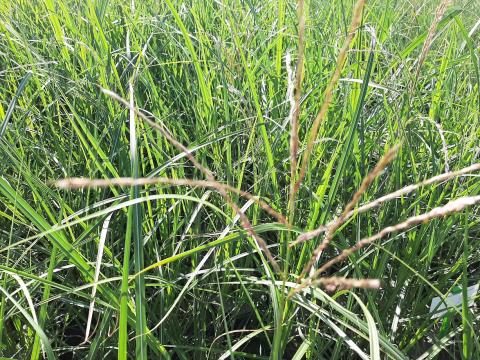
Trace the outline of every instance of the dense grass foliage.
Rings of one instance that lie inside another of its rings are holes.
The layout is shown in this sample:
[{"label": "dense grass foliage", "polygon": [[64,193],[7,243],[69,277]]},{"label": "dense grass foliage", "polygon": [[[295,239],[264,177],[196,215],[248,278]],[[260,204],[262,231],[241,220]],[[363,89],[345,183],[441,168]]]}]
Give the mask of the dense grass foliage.
[{"label": "dense grass foliage", "polygon": [[[133,3],[115,0],[0,0],[0,356],[15,359],[159,359],[329,359],[362,358],[479,359],[480,353],[478,294],[472,307],[463,291],[463,305],[434,320],[428,308],[434,296],[447,296],[455,289],[475,285],[480,279],[480,214],[476,206],[387,235],[331,267],[323,276],[381,280],[381,289],[329,289],[313,286],[287,297],[324,235],[288,248],[298,235],[335,219],[382,156],[397,143],[402,145],[393,161],[379,174],[362,197],[361,204],[436,175],[475,164],[480,158],[479,0],[461,0],[449,5],[434,29],[435,13],[440,1],[367,1],[325,120],[321,124],[293,210],[288,213],[292,179],[290,145],[291,90],[298,56],[298,18],[296,1],[212,0],[137,0]],[[350,24],[354,2],[347,0],[310,0],[305,2],[305,45],[299,119],[299,164],[304,157],[310,128],[318,112]],[[319,259],[319,265],[366,237],[460,197],[480,195],[480,183],[474,172],[420,188],[344,221]],[[218,188],[186,184],[60,189],[52,185],[55,180],[73,177],[100,179],[132,177],[208,180],[167,138],[118,101],[101,91],[103,87],[125,98],[189,149],[199,163],[211,170],[216,180],[257,196],[289,219],[291,226],[282,224],[255,201],[230,192],[231,200],[242,209],[258,235],[262,237],[282,270],[277,272],[258,243],[243,227],[235,209]]]}]

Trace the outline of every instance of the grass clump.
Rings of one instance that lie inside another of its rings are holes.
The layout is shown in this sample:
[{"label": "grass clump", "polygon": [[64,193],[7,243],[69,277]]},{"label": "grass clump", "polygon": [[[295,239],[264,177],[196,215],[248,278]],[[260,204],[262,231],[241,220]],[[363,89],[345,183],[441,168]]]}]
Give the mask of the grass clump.
[{"label": "grass clump", "polygon": [[[171,358],[176,359],[343,359],[347,357],[407,359],[476,358],[480,357],[478,295],[469,298],[466,288],[478,283],[479,184],[480,84],[477,1],[384,2],[356,1],[140,1],[0,0],[0,153],[0,356],[17,359]],[[460,290],[461,304],[436,318],[428,308],[434,296],[444,298]]]}]

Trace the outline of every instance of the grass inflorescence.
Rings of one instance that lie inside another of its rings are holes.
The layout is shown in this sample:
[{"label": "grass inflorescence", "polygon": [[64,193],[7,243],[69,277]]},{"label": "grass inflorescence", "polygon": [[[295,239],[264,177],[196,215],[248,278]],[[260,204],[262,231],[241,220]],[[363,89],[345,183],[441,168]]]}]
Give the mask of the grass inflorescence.
[{"label": "grass inflorescence", "polygon": [[[466,288],[479,283],[480,123],[479,19],[477,1],[319,1],[315,0],[227,1],[138,1],[0,0],[0,238],[0,356],[15,359],[344,359],[352,356],[364,359],[474,359],[480,357],[478,294],[470,296]],[[435,318],[429,308],[434,297],[446,298],[460,293],[461,303]]]}]

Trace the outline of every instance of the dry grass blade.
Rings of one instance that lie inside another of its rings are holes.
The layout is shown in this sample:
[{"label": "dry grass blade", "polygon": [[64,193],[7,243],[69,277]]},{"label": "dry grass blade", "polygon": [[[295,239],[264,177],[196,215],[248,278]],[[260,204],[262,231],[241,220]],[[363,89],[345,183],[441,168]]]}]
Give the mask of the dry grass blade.
[{"label": "dry grass blade", "polygon": [[451,3],[451,0],[443,0],[438,6],[436,10],[434,19],[430,27],[420,55],[418,61],[415,75],[415,79],[417,79],[419,75],[421,67],[425,59],[433,41],[433,40],[437,26],[440,21],[445,13],[446,10]]},{"label": "dry grass blade", "polygon": [[295,99],[294,95],[295,87],[295,78],[291,64],[292,62],[290,53],[287,51],[285,58],[285,65],[287,73],[287,84],[286,101],[289,102],[290,106],[289,114],[286,120],[285,125],[292,122],[293,113],[295,108]]},{"label": "dry grass blade", "polygon": [[[410,193],[422,187],[442,182],[480,170],[480,163],[477,163],[459,170],[458,171],[448,172],[436,176],[418,183],[410,185],[381,197],[369,203],[363,205],[354,210],[351,210],[346,216],[345,220],[356,214],[363,213],[377,207],[386,202],[400,197]],[[325,232],[331,223],[323,225],[318,228],[300,235],[296,238],[298,239],[289,246],[293,246],[305,241],[312,239]]]},{"label": "dry grass blade", "polygon": [[92,300],[90,302],[85,333],[85,338],[83,344],[87,343],[89,339],[92,319],[95,306],[95,297],[97,290],[97,284],[99,280],[101,264],[104,250],[105,242],[108,233],[110,221],[112,217],[113,211],[104,221],[100,235],[98,245],[97,257],[95,267],[95,271],[92,288],[91,295]]},{"label": "dry grass blade", "polygon": [[420,223],[426,223],[433,219],[446,216],[455,213],[459,212],[466,208],[480,203],[480,196],[476,196],[462,197],[452,201],[443,206],[437,207],[426,213],[416,216],[411,217],[401,223],[387,227],[374,235],[364,238],[350,248],[343,250],[341,254],[333,258],[320,267],[309,279],[297,287],[293,292],[297,292],[300,290],[313,284],[318,277],[332,266],[346,259],[352,254],[362,248],[392,233],[408,229]]},{"label": "dry grass blade", "polygon": [[305,44],[305,17],[304,0],[298,0],[297,9],[299,23],[298,26],[298,56],[296,68],[293,108],[290,120],[291,124],[290,147],[290,156],[291,180],[289,206],[289,213],[293,216],[295,208],[295,185],[297,165],[297,156],[299,139],[298,136],[301,92],[303,76]]},{"label": "dry grass blade", "polygon": [[448,172],[450,171],[449,160],[448,149],[447,142],[445,138],[444,132],[441,125],[435,121],[430,119],[429,119],[437,129],[439,133],[439,135],[441,139],[442,145],[442,150],[444,157],[444,161],[445,171]]},{"label": "dry grass blade", "polygon": [[364,0],[358,0],[354,7],[353,15],[349,29],[343,45],[338,55],[336,68],[328,85],[325,91],[324,98],[321,108],[312,125],[309,136],[306,150],[302,158],[299,176],[294,186],[293,192],[295,196],[305,176],[307,167],[311,156],[315,140],[317,136],[320,124],[325,118],[333,98],[333,91],[339,79],[346,60],[347,52],[353,39],[355,33],[361,22],[362,12],[365,2]]},{"label": "dry grass blade", "polygon": [[313,254],[300,276],[300,279],[304,277],[310,270],[318,260],[322,252],[330,243],[336,231],[345,221],[348,215],[359,201],[361,197],[370,185],[392,160],[393,160],[397,153],[400,146],[397,144],[388,151],[378,162],[372,171],[368,173],[366,177],[363,180],[359,188],[345,208],[341,215],[327,226],[326,235],[321,244],[315,249]]},{"label": "dry grass blade", "polygon": [[[117,94],[109,90],[102,88],[102,92],[109,96],[131,110],[133,110],[137,116],[159,132],[173,145],[179,150],[185,153],[190,162],[205,175],[208,181],[217,182],[212,172],[198,162],[190,151],[170,134],[167,130],[153,121],[141,111],[134,107],[132,107],[130,103]],[[246,231],[248,235],[252,236],[257,243],[259,247],[265,254],[274,269],[277,273],[281,273],[281,269],[268,248],[265,240],[256,233],[247,217],[233,201],[227,193],[225,189],[221,187],[217,189],[219,193],[230,207],[239,215],[241,225]]]},{"label": "dry grass blade", "polygon": [[159,178],[137,178],[137,179],[126,177],[124,178],[100,179],[72,178],[63,179],[55,182],[54,185],[59,188],[68,189],[93,188],[115,186],[135,186],[156,185],[195,186],[214,189],[217,190],[221,188],[225,190],[239,195],[258,204],[263,210],[283,224],[287,225],[287,220],[282,214],[275,210],[264,201],[248,192],[236,188],[216,181],[185,179]]}]

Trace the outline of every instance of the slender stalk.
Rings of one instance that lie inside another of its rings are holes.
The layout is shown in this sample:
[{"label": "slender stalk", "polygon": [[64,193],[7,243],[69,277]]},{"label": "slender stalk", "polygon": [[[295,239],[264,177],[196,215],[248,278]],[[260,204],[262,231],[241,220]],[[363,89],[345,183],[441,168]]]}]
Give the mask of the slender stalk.
[{"label": "slender stalk", "polygon": [[78,178],[70,178],[64,179],[54,182],[54,185],[60,188],[69,189],[94,188],[98,188],[114,186],[134,186],[157,185],[186,186],[210,188],[218,190],[219,189],[234,193],[243,197],[248,200],[252,200],[262,208],[267,213],[276,219],[281,223],[286,225],[288,220],[279,212],[274,209],[264,201],[246,191],[240,190],[235,187],[215,181],[188,179],[156,178],[131,178],[94,179]]},{"label": "slender stalk", "polygon": [[[127,101],[118,95],[106,89],[102,89],[103,92],[117,101],[124,105],[135,113],[140,118],[167,138],[167,140],[179,150],[185,153],[188,158],[194,165],[198,169],[205,175],[208,181],[217,182],[212,172],[198,162],[190,151],[182,144],[178,141],[167,131],[161,126],[150,119],[143,113],[133,106]],[[268,248],[266,242],[257,234],[255,232],[250,222],[246,216],[231,198],[224,189],[219,189],[220,194],[224,199],[228,205],[232,207],[235,213],[239,215],[241,224],[248,234],[253,238],[264,253],[274,269],[277,273],[281,273],[280,267]]]},{"label": "slender stalk", "polygon": [[[460,176],[463,176],[476,171],[480,171],[480,163],[477,163],[456,171],[444,173],[433,177],[415,184],[410,185],[388,194],[370,202],[360,206],[356,209],[349,211],[345,216],[345,220],[357,214],[364,213],[381,205],[388,201],[397,199],[423,187],[447,181]],[[320,235],[327,230],[336,219],[326,225],[323,225],[311,231],[299,235],[294,243],[290,244],[290,246],[294,246],[305,241],[312,239]]]},{"label": "slender stalk", "polygon": [[356,31],[361,22],[362,12],[365,2],[365,0],[358,0],[354,6],[353,15],[348,33],[338,55],[336,67],[324,94],[324,99],[319,112],[315,118],[309,133],[306,150],[303,154],[298,177],[293,189],[294,198],[305,176],[309,161],[312,154],[314,143],[318,133],[319,127],[325,118],[333,98],[333,92],[337,84],[346,61],[347,53]]},{"label": "slender stalk", "polygon": [[[132,239],[134,246],[134,264],[135,272],[139,272],[144,267],[143,250],[142,225],[142,210],[140,204],[134,204],[128,208],[127,223],[127,228],[124,249],[125,250],[122,278],[122,289],[121,302],[119,347],[118,358],[123,360],[127,357],[128,327],[127,323],[128,281],[130,266],[130,250]],[[136,346],[135,355],[136,359],[147,360],[147,345],[145,336],[143,336],[147,331],[145,303],[145,283],[143,274],[135,278],[135,318]],[[134,73],[133,71],[128,83],[129,107],[129,133],[130,155],[130,172],[133,179],[139,178],[139,169],[136,128],[134,91]],[[130,46],[130,27],[127,31],[126,46],[127,58],[131,65],[132,58]],[[139,198],[139,187],[135,185],[131,187],[130,195],[131,199]],[[135,13],[135,5],[134,0],[132,0],[130,6],[132,20]]]},{"label": "slender stalk", "polygon": [[414,79],[418,79],[420,72],[422,66],[425,60],[430,48],[433,41],[434,37],[438,24],[442,18],[445,12],[452,1],[450,0],[442,0],[436,9],[434,18],[429,29],[427,36],[424,43],[419,57],[417,63]]},{"label": "slender stalk", "polygon": [[[141,275],[135,278],[135,303],[136,325],[136,359],[143,360],[147,360],[147,346],[144,334],[148,330],[146,322],[145,291],[145,283],[144,276]],[[131,176],[136,180],[139,176],[139,172],[138,151],[136,129],[136,116],[134,110],[135,105],[134,94],[134,73],[129,80],[128,88],[130,109],[129,110],[130,159],[131,169]],[[143,242],[142,231],[142,211],[141,204],[139,203],[129,207],[129,213],[131,211],[134,248],[134,264],[135,272],[137,273],[144,268]],[[131,189],[131,198],[135,199],[140,197],[138,186],[134,185]],[[132,57],[129,44],[127,42],[127,58],[131,63]],[[135,5],[134,0],[131,0],[131,11],[132,19],[135,15]]]},{"label": "slender stalk", "polygon": [[421,215],[413,216],[402,222],[395,225],[389,226],[383,229],[379,232],[371,236],[365,237],[353,246],[344,250],[337,256],[328,261],[314,272],[309,278],[290,293],[290,296],[299,291],[309,286],[324,272],[336,264],[343,261],[355,252],[372,243],[392,233],[408,229],[416,225],[429,222],[433,219],[444,217],[451,214],[459,212],[468,207],[474,206],[480,203],[480,196],[469,196],[453,200],[446,204],[435,208]]},{"label": "slender stalk", "polygon": [[299,140],[298,136],[299,128],[300,104],[301,96],[305,50],[305,8],[304,0],[298,0],[297,5],[298,27],[298,49],[295,79],[293,111],[291,115],[290,124],[291,122],[290,143],[290,182],[289,215],[289,222],[292,224],[295,210],[295,201],[296,195],[295,186],[297,170],[297,157]]},{"label": "slender stalk", "polygon": [[378,162],[374,168],[363,180],[358,190],[356,191],[351,200],[347,205],[340,216],[329,224],[327,228],[325,238],[315,250],[310,260],[305,267],[300,276],[299,279],[301,279],[309,272],[312,267],[318,260],[322,252],[329,244],[333,238],[335,232],[345,221],[348,215],[358,202],[363,194],[370,185],[385,168],[394,158],[399,148],[398,144],[389,150]]}]

